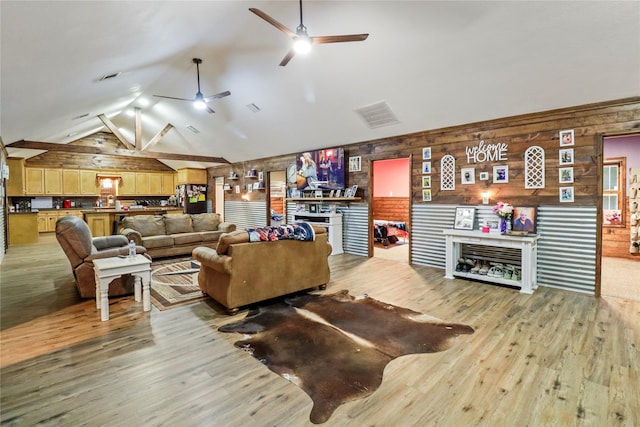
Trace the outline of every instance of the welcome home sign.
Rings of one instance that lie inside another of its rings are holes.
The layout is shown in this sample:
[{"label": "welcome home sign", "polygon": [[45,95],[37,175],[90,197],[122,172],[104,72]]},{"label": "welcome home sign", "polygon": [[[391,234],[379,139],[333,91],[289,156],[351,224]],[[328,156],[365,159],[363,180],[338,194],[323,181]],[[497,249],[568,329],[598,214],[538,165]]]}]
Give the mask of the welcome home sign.
[{"label": "welcome home sign", "polygon": [[466,146],[465,151],[467,158],[467,163],[480,163],[489,162],[506,161],[507,159],[508,144],[504,143],[486,144],[483,139],[475,146],[472,147]]}]

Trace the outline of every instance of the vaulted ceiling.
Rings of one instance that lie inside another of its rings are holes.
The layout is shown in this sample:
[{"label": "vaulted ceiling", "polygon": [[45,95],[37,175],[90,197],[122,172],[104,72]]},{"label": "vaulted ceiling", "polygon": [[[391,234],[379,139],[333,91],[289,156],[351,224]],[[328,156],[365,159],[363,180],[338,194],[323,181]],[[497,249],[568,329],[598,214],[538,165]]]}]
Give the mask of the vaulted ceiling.
[{"label": "vaulted ceiling", "polygon": [[[367,41],[318,45],[306,56],[296,55],[285,68],[278,65],[290,48],[290,39],[247,9],[256,7],[294,31],[299,22],[298,1],[1,1],[0,6],[1,39],[0,134],[11,156],[30,157],[43,151],[12,148],[11,143],[22,140],[67,143],[108,127],[97,116],[104,115],[128,141],[134,142],[135,120],[128,114],[140,107],[141,141],[147,144],[169,124],[174,125],[151,150],[222,158],[234,162],[292,153],[302,150],[341,145],[465,123],[640,95],[640,2],[561,2],[303,1],[304,22],[311,36],[369,33]],[[229,90],[232,95],[210,102],[215,114],[193,108],[189,102],[157,98],[153,94],[192,99],[197,92],[195,57],[201,58],[200,75],[202,92],[207,96]],[[355,110],[385,101],[398,122],[372,129]],[[213,163],[164,160],[170,167],[207,167]],[[252,104],[260,108],[257,113],[247,107]],[[119,73],[117,77],[100,80],[104,76]]]}]

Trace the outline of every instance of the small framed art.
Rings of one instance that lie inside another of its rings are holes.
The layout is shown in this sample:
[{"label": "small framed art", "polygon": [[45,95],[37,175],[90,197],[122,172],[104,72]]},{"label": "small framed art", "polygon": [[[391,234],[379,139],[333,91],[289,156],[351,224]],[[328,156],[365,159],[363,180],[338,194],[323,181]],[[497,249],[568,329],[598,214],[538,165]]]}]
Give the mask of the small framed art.
[{"label": "small framed art", "polygon": [[574,168],[572,167],[567,167],[563,168],[559,168],[559,183],[564,184],[569,183],[573,183],[574,181]]},{"label": "small framed art", "polygon": [[559,150],[559,164],[562,165],[569,165],[574,163],[574,150],[572,149],[563,149]]},{"label": "small framed art", "polygon": [[572,187],[560,187],[559,190],[559,201],[562,202],[574,202],[574,187],[570,186]]},{"label": "small framed art", "polygon": [[456,207],[455,217],[454,224],[454,229],[469,230],[473,230],[474,219],[475,215],[475,208],[471,207]]},{"label": "small framed art", "polygon": [[422,173],[425,174],[431,174],[431,162],[429,161],[427,161],[422,163]]},{"label": "small framed art", "polygon": [[474,184],[475,182],[475,168],[462,168],[461,171],[461,183],[464,184]]},{"label": "small framed art", "polygon": [[309,205],[309,212],[312,213],[317,213],[318,211],[318,205],[314,203],[310,204]]},{"label": "small framed art", "polygon": [[423,176],[422,179],[422,187],[425,188],[431,188],[431,176]]},{"label": "small framed art", "polygon": [[236,185],[235,188],[235,193],[239,194],[240,192],[240,185]]},{"label": "small framed art", "polygon": [[423,197],[423,201],[431,201],[432,199],[431,193],[431,189],[423,189],[422,192]]},{"label": "small framed art", "polygon": [[431,160],[431,147],[427,147],[422,149],[422,159],[425,160]]},{"label": "small framed art", "polygon": [[561,146],[569,146],[574,145],[574,130],[572,129],[570,130],[564,130],[559,132],[560,147]]},{"label": "small framed art", "polygon": [[493,169],[493,183],[508,183],[508,168],[507,164],[502,166],[494,166]]},{"label": "small framed art", "polygon": [[[335,192],[335,197],[337,198],[341,197],[341,191],[343,190],[337,189]],[[345,192],[346,194],[346,189]]]},{"label": "small framed art", "polygon": [[349,157],[349,172],[357,172],[361,171],[361,156],[352,156],[354,157]]},{"label": "small framed art", "polygon": [[315,198],[322,198],[323,196],[323,191],[321,190],[315,190],[314,194]]},{"label": "small framed art", "polygon": [[487,181],[489,178],[489,173],[487,172],[480,172],[479,175],[479,179],[482,181]]},{"label": "small framed art", "polygon": [[512,231],[518,232],[535,233],[536,229],[536,207],[514,207],[513,214]]},{"label": "small framed art", "polygon": [[262,171],[261,171],[259,172],[258,173],[258,181],[262,181],[264,180],[264,176]]}]

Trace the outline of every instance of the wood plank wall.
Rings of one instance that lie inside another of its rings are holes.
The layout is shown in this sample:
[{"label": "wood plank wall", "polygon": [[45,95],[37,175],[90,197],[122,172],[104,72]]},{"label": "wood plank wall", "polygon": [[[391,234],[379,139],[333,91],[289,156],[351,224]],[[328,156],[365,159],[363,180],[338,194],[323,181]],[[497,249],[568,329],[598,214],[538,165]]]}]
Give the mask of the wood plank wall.
[{"label": "wood plank wall", "polygon": [[373,212],[372,210],[373,219],[403,222],[409,225],[410,199],[407,197],[374,197],[373,200]]},{"label": "wood plank wall", "polygon": [[[40,167],[92,169],[144,171],[174,171],[169,166],[155,159],[147,159],[118,156],[51,151],[49,151],[30,158],[25,161],[26,166]],[[77,145],[104,148],[124,148],[118,140],[111,132],[99,132],[70,143],[70,145]]]}]

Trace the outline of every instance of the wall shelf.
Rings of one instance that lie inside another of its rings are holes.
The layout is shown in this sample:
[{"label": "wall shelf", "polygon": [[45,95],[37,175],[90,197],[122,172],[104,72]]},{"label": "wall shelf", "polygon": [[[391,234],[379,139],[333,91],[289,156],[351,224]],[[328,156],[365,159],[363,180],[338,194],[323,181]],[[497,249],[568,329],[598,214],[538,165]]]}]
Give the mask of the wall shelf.
[{"label": "wall shelf", "polygon": [[357,202],[362,200],[358,197],[324,197],[320,198],[310,197],[304,198],[286,198],[286,201],[301,202],[311,203],[322,202]]}]

